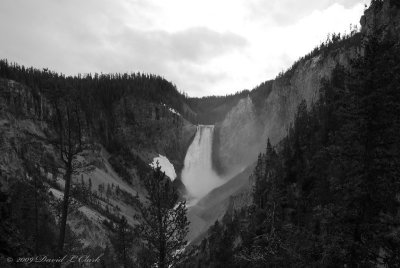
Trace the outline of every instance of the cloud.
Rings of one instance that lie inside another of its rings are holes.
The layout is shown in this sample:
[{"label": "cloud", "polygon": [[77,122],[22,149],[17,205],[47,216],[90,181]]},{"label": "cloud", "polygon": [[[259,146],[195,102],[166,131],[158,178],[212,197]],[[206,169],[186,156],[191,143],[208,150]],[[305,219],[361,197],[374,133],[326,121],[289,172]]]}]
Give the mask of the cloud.
[{"label": "cloud", "polygon": [[347,9],[351,8],[358,4],[366,2],[368,0],[309,0],[305,1],[291,0],[271,0],[267,1],[261,0],[248,0],[246,3],[248,15],[250,19],[268,18],[268,23],[273,24],[278,24],[282,26],[293,24],[315,11],[321,11],[337,3]]},{"label": "cloud", "polygon": [[[48,0],[39,0],[35,3],[31,2],[23,3],[19,0],[5,0],[0,5],[0,12],[1,22],[12,20],[12,24],[0,23],[0,32],[2,39],[0,46],[0,58],[6,57],[21,64],[30,65],[40,68],[45,67],[68,74],[95,72],[147,72],[162,75],[188,90],[201,91],[202,84],[196,83],[196,74],[208,83],[214,83],[221,80],[225,75],[218,71],[203,71],[199,66],[233,51],[243,49],[248,45],[246,39],[238,34],[227,31],[218,32],[203,26],[189,28],[176,31],[169,31],[162,29],[151,29],[152,22],[149,18],[149,9],[157,12],[157,6],[149,1],[122,1],[111,5],[104,0],[83,2],[75,1],[58,3]],[[135,10],[137,16],[132,16],[131,10]]]},{"label": "cloud", "polygon": [[230,52],[231,50],[240,49],[247,45],[246,39],[236,34],[227,32],[221,33],[202,27],[196,27],[172,33],[165,31],[144,31],[128,28],[118,34],[109,36],[111,40],[119,40],[113,44],[117,44],[118,50],[122,49],[128,53],[133,53],[135,57],[163,61],[181,61],[194,62],[200,64],[205,63],[211,59]]},{"label": "cloud", "polygon": [[306,2],[295,0],[160,0],[72,0],[66,1],[44,0],[27,1],[23,0],[0,0],[0,56],[27,66],[46,67],[56,71],[71,74],[94,72],[145,72],[158,74],[175,83],[180,90],[184,90],[193,96],[230,93],[254,86],[273,77],[280,71],[290,66],[291,62],[308,52],[326,37],[327,33],[347,30],[350,23],[358,23],[363,5],[353,5],[360,1],[348,0],[310,0]]},{"label": "cloud", "polygon": [[171,33],[164,31],[144,31],[128,28],[118,33],[113,34],[106,39],[116,41],[109,41],[108,46],[112,47],[113,51],[108,54],[118,59],[124,59],[124,61],[114,61],[110,59],[103,62],[98,62],[96,66],[102,66],[102,70],[117,70],[122,72],[128,70],[155,73],[161,75],[178,84],[180,90],[190,91],[192,95],[204,95],[211,94],[204,90],[212,85],[219,84],[226,79],[228,75],[224,72],[220,70],[210,69],[204,69],[203,66],[207,66],[211,62],[217,60],[225,55],[227,56],[234,51],[240,51],[246,48],[248,44],[245,38],[230,32],[219,33],[203,27],[199,27]]}]

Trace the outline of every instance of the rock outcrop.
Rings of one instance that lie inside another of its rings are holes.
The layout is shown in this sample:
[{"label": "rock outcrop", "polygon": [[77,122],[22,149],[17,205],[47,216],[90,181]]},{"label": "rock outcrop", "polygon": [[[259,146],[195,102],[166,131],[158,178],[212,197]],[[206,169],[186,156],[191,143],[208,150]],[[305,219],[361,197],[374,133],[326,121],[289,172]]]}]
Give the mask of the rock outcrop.
[{"label": "rock outcrop", "polygon": [[362,28],[361,32],[365,35],[369,36],[368,35],[375,31],[381,32],[385,35],[392,36],[397,39],[400,35],[400,1],[396,0],[388,0],[384,1],[374,1],[372,5],[366,10],[364,15],[361,17],[360,22]]}]

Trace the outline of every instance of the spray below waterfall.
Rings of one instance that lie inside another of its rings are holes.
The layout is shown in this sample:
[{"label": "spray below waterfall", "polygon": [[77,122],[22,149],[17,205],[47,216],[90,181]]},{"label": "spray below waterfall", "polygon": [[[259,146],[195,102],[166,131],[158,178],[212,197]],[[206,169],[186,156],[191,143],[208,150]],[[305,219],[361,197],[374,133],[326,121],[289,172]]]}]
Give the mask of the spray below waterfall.
[{"label": "spray below waterfall", "polygon": [[182,180],[189,194],[189,198],[200,199],[213,189],[221,185],[225,182],[221,177],[216,174],[212,167],[212,145],[214,129],[214,125],[199,125],[194,139],[187,152],[184,162],[184,168],[182,172]]}]

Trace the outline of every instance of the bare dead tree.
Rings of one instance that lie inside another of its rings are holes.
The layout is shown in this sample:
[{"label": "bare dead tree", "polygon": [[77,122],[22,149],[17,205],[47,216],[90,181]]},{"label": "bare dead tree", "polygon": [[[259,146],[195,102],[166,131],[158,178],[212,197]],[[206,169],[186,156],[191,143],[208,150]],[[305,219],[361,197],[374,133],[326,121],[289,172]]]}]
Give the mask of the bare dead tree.
[{"label": "bare dead tree", "polygon": [[77,100],[73,97],[70,97],[63,100],[58,99],[54,102],[55,112],[55,120],[57,133],[57,137],[53,144],[54,144],[57,149],[65,171],[64,178],[65,184],[64,189],[64,193],[61,210],[61,217],[59,225],[59,236],[57,248],[57,253],[60,258],[63,254],[66,231],[67,219],[70,201],[71,185],[72,175],[77,172],[82,166],[77,160],[77,156],[84,151],[88,144],[84,143],[81,113]]}]

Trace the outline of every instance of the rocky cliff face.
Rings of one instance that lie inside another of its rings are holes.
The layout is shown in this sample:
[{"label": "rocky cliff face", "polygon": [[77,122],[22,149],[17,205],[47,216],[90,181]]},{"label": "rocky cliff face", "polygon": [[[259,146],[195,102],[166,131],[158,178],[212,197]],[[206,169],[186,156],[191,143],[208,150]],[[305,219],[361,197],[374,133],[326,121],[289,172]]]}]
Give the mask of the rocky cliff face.
[{"label": "rocky cliff face", "polygon": [[360,23],[362,27],[362,32],[364,35],[368,35],[375,31],[379,31],[387,35],[393,36],[397,39],[400,35],[400,1],[396,0],[388,0],[384,1],[376,1],[366,10],[364,15],[361,18]]},{"label": "rocky cliff face", "polygon": [[19,156],[20,151],[28,149],[23,145],[28,136],[34,136],[40,139],[46,138],[46,132],[50,132],[49,127],[45,120],[49,119],[53,111],[48,101],[39,93],[34,91],[19,83],[10,80],[0,79],[0,147],[1,151],[0,158],[0,174],[3,177],[16,177],[24,175],[21,160]]},{"label": "rocky cliff face", "polygon": [[249,164],[253,157],[259,150],[259,145],[262,138],[260,135],[262,131],[256,115],[255,110],[251,97],[247,96],[239,101],[235,107],[229,112],[221,123],[217,124],[216,133],[216,140],[218,141],[216,145],[217,154],[221,160],[222,170],[232,173],[236,173],[244,168]]},{"label": "rocky cliff face", "polygon": [[220,142],[217,144],[215,149],[218,153],[219,160],[222,170],[239,170],[255,161],[258,154],[265,149],[267,139],[269,138],[273,144],[278,143],[284,136],[293,120],[299,104],[304,100],[306,101],[308,106],[318,99],[322,79],[329,79],[332,71],[337,64],[348,65],[350,59],[354,58],[361,51],[359,46],[343,46],[333,50],[326,54],[321,52],[312,58],[298,62],[291,71],[276,79],[272,83],[272,89],[268,96],[261,101],[261,108],[256,113],[253,103],[257,96],[251,93],[248,97],[242,99],[228,114],[222,122],[218,126],[217,138]]},{"label": "rocky cliff face", "polygon": [[340,48],[326,55],[320,54],[312,58],[299,63],[291,76],[285,79],[278,79],[274,81],[271,93],[265,101],[260,117],[260,121],[264,124],[263,131],[263,137],[269,137],[272,143],[277,143],[285,135],[288,128],[293,120],[299,104],[300,104],[304,99],[309,107],[319,98],[319,91],[322,79],[329,79],[332,71],[337,64],[348,65],[349,60],[357,55],[359,50],[356,46],[351,48]]}]

